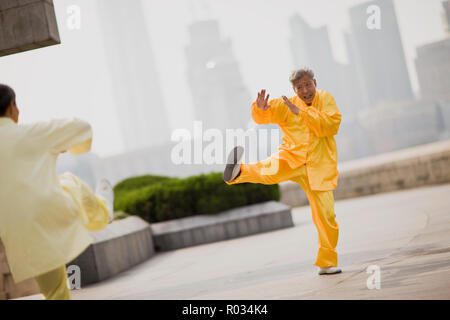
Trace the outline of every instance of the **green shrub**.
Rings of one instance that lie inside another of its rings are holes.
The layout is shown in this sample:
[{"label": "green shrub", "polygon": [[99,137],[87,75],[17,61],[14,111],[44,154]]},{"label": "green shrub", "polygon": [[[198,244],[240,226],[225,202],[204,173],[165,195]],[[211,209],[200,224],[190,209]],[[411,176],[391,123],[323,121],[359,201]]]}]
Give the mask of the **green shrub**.
[{"label": "green shrub", "polygon": [[166,181],[173,178],[164,176],[152,175],[143,175],[145,176],[141,176],[129,178],[119,183],[114,187],[114,191],[117,192],[125,191],[129,190],[133,190],[159,182]]},{"label": "green shrub", "polygon": [[121,211],[138,216],[151,223],[181,218],[194,215],[207,214],[212,214],[238,207],[273,200],[279,201],[280,195],[278,185],[266,185],[245,183],[229,186],[222,180],[222,173],[203,174],[182,179],[159,176],[144,176],[131,178],[123,181],[115,186],[115,210]]}]

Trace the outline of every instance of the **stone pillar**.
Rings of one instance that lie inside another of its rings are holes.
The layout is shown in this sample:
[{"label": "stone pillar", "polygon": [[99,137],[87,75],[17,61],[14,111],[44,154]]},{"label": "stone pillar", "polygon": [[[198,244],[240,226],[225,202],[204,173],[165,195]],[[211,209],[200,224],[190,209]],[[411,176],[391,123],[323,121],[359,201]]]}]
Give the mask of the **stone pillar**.
[{"label": "stone pillar", "polygon": [[0,239],[0,300],[12,299],[30,295],[36,294],[40,292],[38,285],[34,279],[30,279],[23,281],[19,283],[15,283],[11,274],[10,271],[4,247]]},{"label": "stone pillar", "polygon": [[30,50],[60,43],[58,28],[53,4],[53,0],[0,0],[0,56],[3,56]]}]

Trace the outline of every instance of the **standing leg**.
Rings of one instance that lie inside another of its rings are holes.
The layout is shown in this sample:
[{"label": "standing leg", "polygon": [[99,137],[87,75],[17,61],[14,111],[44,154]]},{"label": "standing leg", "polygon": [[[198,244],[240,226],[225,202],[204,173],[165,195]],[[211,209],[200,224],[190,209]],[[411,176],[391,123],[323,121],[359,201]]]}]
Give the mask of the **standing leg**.
[{"label": "standing leg", "polygon": [[338,240],[339,228],[337,221],[335,219],[334,204],[334,200],[332,191],[315,191],[310,188],[306,170],[306,166],[301,166],[300,175],[291,180],[300,185],[305,192],[309,200],[312,212],[312,217],[318,232],[319,244],[319,248],[315,265],[322,268],[336,267],[338,265],[336,248]]},{"label": "standing leg", "polygon": [[229,185],[241,183],[257,183],[271,185],[286,181],[295,176],[298,169],[293,169],[289,166],[288,162],[278,157],[278,154],[275,154],[264,160],[253,163],[244,163],[240,164],[240,174],[237,178],[230,182],[225,182]]},{"label": "standing leg", "polygon": [[70,300],[70,290],[68,286],[66,268],[63,266],[42,275],[35,277],[35,279],[40,288],[41,292],[44,296],[46,300]]},{"label": "standing leg", "polygon": [[62,187],[65,191],[69,193],[77,204],[80,210],[80,217],[85,228],[92,231],[98,231],[104,229],[110,221],[110,209],[108,209],[108,205],[106,199],[95,194],[87,184],[71,173],[65,173],[59,176],[59,180]]}]

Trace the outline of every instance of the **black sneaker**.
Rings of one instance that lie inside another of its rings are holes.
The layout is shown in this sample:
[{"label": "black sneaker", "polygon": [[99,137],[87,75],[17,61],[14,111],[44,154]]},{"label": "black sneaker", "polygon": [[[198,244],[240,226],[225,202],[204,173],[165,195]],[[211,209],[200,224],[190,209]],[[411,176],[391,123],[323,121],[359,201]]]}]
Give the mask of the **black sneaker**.
[{"label": "black sneaker", "polygon": [[226,167],[223,174],[223,180],[227,182],[230,182],[234,180],[240,173],[240,163],[244,152],[244,148],[240,146],[235,146],[228,155]]}]

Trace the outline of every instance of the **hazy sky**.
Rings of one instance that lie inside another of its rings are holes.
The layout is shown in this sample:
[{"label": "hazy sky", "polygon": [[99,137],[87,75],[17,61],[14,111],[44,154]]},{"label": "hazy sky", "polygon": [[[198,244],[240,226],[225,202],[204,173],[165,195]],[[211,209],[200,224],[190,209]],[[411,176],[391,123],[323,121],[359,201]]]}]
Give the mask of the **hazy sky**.
[{"label": "hazy sky", "polygon": [[[144,8],[160,81],[172,131],[177,128],[192,128],[193,117],[191,97],[187,83],[185,49],[188,42],[187,26],[196,19],[211,18],[218,19],[223,37],[232,39],[232,50],[239,62],[244,81],[253,96],[261,88],[267,88],[273,97],[292,94],[288,79],[290,72],[295,68],[288,43],[290,35],[287,22],[292,14],[299,13],[312,27],[328,25],[336,61],[346,62],[346,53],[341,34],[348,29],[347,11],[350,6],[368,1],[360,0],[208,0],[201,1],[181,0],[144,0]],[[55,117],[78,116],[92,123],[94,130],[93,152],[103,156],[119,153],[124,149],[116,113],[109,74],[98,20],[96,0],[54,0],[62,44],[19,54],[0,58],[0,82],[9,84],[15,88],[21,113],[21,121],[28,122]],[[442,16],[442,0],[394,0],[413,90],[417,93],[418,87],[414,64],[417,46],[441,39],[446,36]],[[70,30],[67,26],[67,8],[76,4],[81,10],[81,30]]]}]

